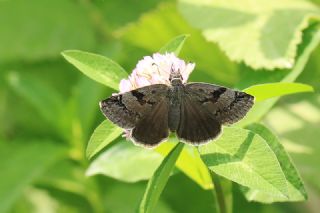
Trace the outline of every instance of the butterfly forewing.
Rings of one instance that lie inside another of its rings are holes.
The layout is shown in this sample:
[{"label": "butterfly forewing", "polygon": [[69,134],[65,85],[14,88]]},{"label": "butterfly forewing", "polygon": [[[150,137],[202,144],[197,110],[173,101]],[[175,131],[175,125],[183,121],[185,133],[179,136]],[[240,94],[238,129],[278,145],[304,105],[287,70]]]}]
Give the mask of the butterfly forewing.
[{"label": "butterfly forewing", "polygon": [[217,121],[221,124],[227,125],[232,124],[238,121],[244,117],[253,105],[254,101],[254,97],[250,95],[240,91],[233,90],[228,88],[215,85],[211,84],[201,83],[190,83],[185,85],[185,94],[191,97],[193,101],[197,103],[207,110]]},{"label": "butterfly forewing", "polygon": [[[153,138],[150,144],[156,144],[156,133],[149,131],[142,132],[141,130],[145,127],[152,129],[151,127],[164,128],[162,129],[155,129],[152,131],[159,131],[158,141],[163,140],[164,132],[168,130],[167,123],[161,114],[159,118],[159,113],[168,114],[168,97],[167,97],[169,86],[162,84],[156,84],[130,91],[125,93],[112,96],[109,98],[100,102],[100,108],[104,115],[112,122],[125,129],[133,129],[132,133],[134,134],[136,143],[150,143],[145,139],[148,137]],[[160,124],[150,124],[150,122],[157,122]],[[137,133],[145,135],[138,136]],[[136,126],[137,130],[133,130]]]}]

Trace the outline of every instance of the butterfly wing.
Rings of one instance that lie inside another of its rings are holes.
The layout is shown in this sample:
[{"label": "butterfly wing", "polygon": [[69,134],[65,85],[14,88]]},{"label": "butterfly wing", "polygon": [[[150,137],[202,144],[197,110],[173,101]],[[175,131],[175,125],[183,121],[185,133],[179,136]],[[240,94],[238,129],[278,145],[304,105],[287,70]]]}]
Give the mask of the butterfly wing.
[{"label": "butterfly wing", "polygon": [[146,144],[146,146],[153,146],[161,142],[164,138],[168,137],[168,121],[167,117],[168,111],[168,86],[163,84],[155,84],[130,91],[125,93],[112,96],[107,99],[100,102],[100,108],[104,115],[112,122],[125,129],[132,129],[132,136],[136,143],[141,144]]},{"label": "butterfly wing", "polygon": [[220,124],[226,125],[230,125],[237,122],[243,118],[254,104],[254,97],[244,92],[234,90],[216,85],[203,83],[190,83],[185,85],[185,93],[192,98],[192,100],[198,103],[201,107],[206,109]]},{"label": "butterfly wing", "polygon": [[182,98],[181,107],[180,122],[176,133],[179,139],[183,141],[194,145],[198,145],[203,144],[215,138],[220,134],[221,130],[221,124],[203,107],[199,103],[194,101],[193,97],[186,95]]},{"label": "butterfly wing", "polygon": [[133,129],[131,135],[134,141],[137,145],[141,145],[147,147],[155,147],[169,136],[168,117],[168,103],[166,100],[162,100],[153,108],[151,112],[141,119]]},{"label": "butterfly wing", "polygon": [[202,144],[215,138],[221,133],[221,124],[231,124],[236,122],[243,118],[252,106],[253,105],[254,97],[243,92],[233,90],[223,87],[215,85],[202,83],[190,83],[185,85],[184,94],[182,98],[180,123],[177,132],[179,138],[189,143],[196,145]]}]

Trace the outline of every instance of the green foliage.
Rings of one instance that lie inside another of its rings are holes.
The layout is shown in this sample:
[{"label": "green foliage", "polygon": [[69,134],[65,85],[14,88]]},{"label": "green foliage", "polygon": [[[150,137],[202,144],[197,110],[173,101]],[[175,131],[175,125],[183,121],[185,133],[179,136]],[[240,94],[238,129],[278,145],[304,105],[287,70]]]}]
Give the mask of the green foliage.
[{"label": "green foliage", "polygon": [[180,143],[178,143],[167,156],[155,172],[151,179],[149,181],[147,186],[146,191],[139,206],[139,208],[138,212],[144,212],[148,213],[149,212],[153,212],[153,208],[154,209],[162,191],[164,188],[169,178],[170,173],[174,167],[175,163],[178,158],[180,153],[183,148],[184,144]]},{"label": "green foliage", "polygon": [[[180,0],[176,2],[169,0],[160,3],[154,0],[138,4],[128,1],[57,1],[46,3],[36,0],[27,3],[20,0],[0,1],[0,20],[2,32],[0,36],[0,102],[0,164],[1,170],[0,185],[0,212],[131,212],[138,208],[140,212],[310,212],[319,208],[320,191],[319,176],[320,147],[318,141],[320,117],[319,81],[320,77],[319,50],[320,35],[319,26],[319,2],[315,5],[305,0],[262,1],[257,4],[250,1],[210,1]],[[222,135],[216,140],[199,147],[181,144],[174,135],[153,150],[146,150],[120,138],[122,130],[103,117],[100,112],[98,103],[118,90],[120,80],[127,77],[139,59],[158,50],[162,53],[173,52],[184,60],[196,63],[196,67],[189,80],[212,83],[240,89],[255,96],[256,102],[253,108],[245,118],[233,127],[225,127]],[[272,204],[275,202],[287,202],[284,204]],[[75,66],[70,66],[62,57]]]},{"label": "green foliage", "polygon": [[49,2],[44,2],[40,0],[33,0],[32,4],[21,0],[16,0],[12,1],[0,1],[0,23],[2,30],[0,37],[1,42],[0,45],[1,52],[0,57],[2,61],[27,60],[34,60],[49,59],[53,57],[57,57],[62,50],[74,48],[89,49],[96,45],[93,31],[93,27],[90,22],[84,8],[80,5],[70,1],[60,0]]},{"label": "green foliage", "polygon": [[[194,181],[200,185],[203,189],[211,189],[213,186],[210,175],[207,168],[200,158],[200,156],[196,148],[195,147],[185,146],[181,152],[179,158],[177,159],[176,166],[178,168],[189,177]],[[173,147],[178,141],[177,139],[170,138],[169,142],[163,143],[158,147],[154,150],[165,156],[166,156]],[[170,143],[170,142],[174,142],[175,143]]]},{"label": "green foliage", "polygon": [[[63,152],[66,151],[65,147],[55,144],[49,141],[41,141],[41,143],[34,141],[26,141],[24,146],[16,142],[10,145],[0,142],[0,154],[1,158],[0,165],[1,170],[0,195],[1,200],[0,209],[1,212],[6,212],[23,190],[32,182],[43,173],[45,172],[45,170],[63,156]],[[5,159],[10,159],[9,161]]]},{"label": "green foliage", "polygon": [[299,83],[268,83],[270,84],[265,84],[255,85],[245,89],[243,91],[256,97],[255,101],[259,102],[270,98],[292,94],[302,92],[311,92],[314,90],[311,86]]},{"label": "green foliage", "polygon": [[120,80],[123,78],[127,77],[125,70],[119,65],[110,59],[99,55],[94,54],[76,50],[63,51],[62,55],[71,63],[75,66],[86,75],[96,81],[116,90],[118,89]]},{"label": "green foliage", "polygon": [[285,176],[288,188],[288,196],[286,197],[277,196],[277,194],[272,194],[272,196],[257,190],[249,190],[245,193],[248,200],[253,200],[262,202],[269,203],[277,201],[297,201],[306,200],[307,196],[305,189],[297,171],[290,158],[276,136],[267,128],[260,124],[253,124],[247,127],[247,128],[262,137],[268,144],[275,154],[280,164],[282,170]]},{"label": "green foliage", "polygon": [[[15,91],[17,93],[22,97],[30,102],[37,110],[46,121],[59,131],[59,125],[62,120],[62,115],[64,108],[63,98],[53,89],[39,81],[35,78],[29,75],[25,74],[19,74],[15,72],[11,72],[8,76],[8,81],[11,86]],[[50,93],[50,96],[46,95]]]},{"label": "green foliage", "polygon": [[118,137],[122,133],[122,129],[113,124],[109,121],[105,120],[96,128],[90,139],[86,150],[86,154],[88,158],[91,158]]},{"label": "green foliage", "polygon": [[174,55],[179,55],[180,52],[182,48],[187,37],[187,35],[181,35],[174,38],[165,45],[159,50],[160,51],[158,52],[163,54],[167,52],[172,52],[176,54]]},{"label": "green foliage", "polygon": [[[312,52],[316,48],[320,41],[320,32],[318,29],[318,25],[313,25],[305,31],[304,36],[304,42],[299,46],[299,50],[295,65],[290,72],[278,73],[283,71],[282,69],[274,74],[267,74],[262,72],[258,78],[255,74],[249,74],[244,82],[249,81],[261,81],[259,82],[272,81],[291,82],[295,81],[302,72]],[[244,126],[249,124],[260,120],[275,104],[278,100],[278,98],[274,98],[260,103],[256,103],[243,120],[238,123],[239,126]]]},{"label": "green foliage", "polygon": [[288,1],[266,0],[262,1],[258,4],[253,4],[250,0],[240,1],[217,1],[213,2],[202,0],[179,0],[179,6],[181,11],[185,18],[194,26],[202,30],[205,37],[210,41],[217,42],[230,58],[236,61],[242,61],[256,69],[261,68],[273,69],[276,68],[290,68],[294,66],[297,49],[297,45],[302,41],[302,35],[301,31],[308,27],[311,17],[315,17],[319,18],[319,9],[307,1]]},{"label": "green foliage", "polygon": [[151,150],[146,150],[140,147],[138,147],[126,141],[121,141],[107,150],[96,158],[90,165],[88,169],[86,174],[90,176],[98,174],[103,174],[123,181],[130,182],[134,182],[142,180],[146,180],[150,178],[155,170],[159,165],[162,159],[161,155]]},{"label": "green foliage", "polygon": [[274,194],[286,197],[288,196],[288,191],[285,177],[282,171],[279,163],[274,153],[263,138],[253,132],[238,128],[230,128],[224,128],[224,132],[222,136],[214,142],[203,146],[199,147],[199,151],[204,162],[209,168],[209,169],[222,176],[240,184],[256,190],[260,190],[268,194],[272,195]]}]

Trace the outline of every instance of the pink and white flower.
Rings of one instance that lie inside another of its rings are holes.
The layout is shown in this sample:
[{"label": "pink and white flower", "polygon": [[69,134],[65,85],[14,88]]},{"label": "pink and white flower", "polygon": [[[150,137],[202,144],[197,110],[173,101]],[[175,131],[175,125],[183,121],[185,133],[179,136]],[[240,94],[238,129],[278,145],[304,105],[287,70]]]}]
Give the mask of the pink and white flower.
[{"label": "pink and white flower", "polygon": [[186,63],[185,61],[178,58],[172,53],[161,54],[156,52],[153,56],[146,56],[141,60],[138,63],[135,68],[132,72],[128,79],[122,79],[119,86],[120,93],[128,92],[129,91],[142,87],[154,84],[165,84],[170,85],[169,77],[171,70],[180,72],[183,78],[183,83],[186,83],[190,74],[193,70],[196,64],[192,63]]}]

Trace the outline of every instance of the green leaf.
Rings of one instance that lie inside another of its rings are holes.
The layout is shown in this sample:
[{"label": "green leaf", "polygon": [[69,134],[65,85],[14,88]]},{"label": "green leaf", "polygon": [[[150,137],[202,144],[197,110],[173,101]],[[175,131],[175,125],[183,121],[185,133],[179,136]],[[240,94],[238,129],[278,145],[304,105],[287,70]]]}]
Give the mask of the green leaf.
[{"label": "green leaf", "polygon": [[46,169],[59,159],[60,159],[66,150],[61,145],[46,141],[20,141],[22,142],[0,143],[0,168],[1,172],[0,191],[0,197],[1,201],[0,206],[0,212],[7,212],[15,201],[22,193],[24,189],[46,171]]},{"label": "green leaf", "polygon": [[[182,150],[178,159],[176,162],[176,167],[178,168],[189,177],[198,184],[204,189],[212,189],[213,187],[212,180],[210,175],[208,169],[201,159],[198,150],[193,146],[184,146],[183,150]],[[168,142],[161,143],[161,145],[156,148],[155,151],[159,152],[162,156],[167,156],[168,154],[173,148],[177,143],[179,143],[177,139],[170,138]],[[171,142],[175,140],[175,143]]]},{"label": "green leaf", "polygon": [[71,1],[59,0],[47,2],[40,0],[33,0],[32,3],[20,0],[8,1],[0,1],[0,24],[2,31],[0,35],[0,49],[5,51],[0,52],[1,62],[8,61],[17,61],[40,60],[44,59],[57,58],[62,50],[75,48],[86,49],[93,49],[96,45],[94,27],[82,5]]},{"label": "green leaf", "polygon": [[314,91],[312,87],[308,85],[299,83],[291,83],[279,82],[281,83],[277,83],[261,84],[255,85],[245,89],[243,91],[255,97],[255,101],[262,101],[270,98],[282,96],[296,93],[305,92],[310,92]]},{"label": "green leaf", "polygon": [[97,127],[91,136],[91,137],[87,146],[86,152],[86,156],[90,159],[91,158],[109,144],[119,136],[123,131],[121,128],[115,125],[107,119],[106,119]]},{"label": "green leaf", "polygon": [[187,39],[188,35],[179,35],[171,40],[158,51],[163,54],[167,52],[169,53],[171,52],[175,53],[176,56],[178,56],[184,44],[186,39]]},{"label": "green leaf", "polygon": [[137,211],[141,213],[143,212],[147,213],[149,212],[153,212],[154,209],[158,200],[159,200],[161,193],[163,190],[169,178],[169,176],[171,172],[174,167],[175,163],[179,156],[179,155],[183,148],[184,144],[182,143],[178,143],[171,151],[163,161],[149,181],[146,190],[139,207],[139,211]]},{"label": "green leaf", "polygon": [[10,72],[8,76],[8,81],[13,90],[19,95],[25,99],[33,105],[44,119],[62,133],[62,120],[64,108],[64,101],[60,94],[48,85],[44,83],[32,76],[27,74],[20,73],[14,72]]},{"label": "green leaf", "polygon": [[84,74],[96,81],[109,87],[115,90],[119,90],[119,86],[120,80],[127,77],[126,71],[119,65],[115,62],[108,58],[100,55],[77,50],[67,50],[62,52],[63,57],[77,68]]},{"label": "green leaf", "polygon": [[[296,63],[293,69],[288,73],[285,76],[281,75],[277,75],[273,77],[277,80],[275,81],[288,82],[294,82],[304,69],[305,66],[311,54],[315,49],[318,45],[320,41],[320,36],[319,25],[315,24],[304,31],[303,36],[303,43],[299,45],[298,51],[298,55]],[[246,117],[236,124],[238,126],[244,126],[254,122],[258,121],[272,108],[279,98],[273,98],[268,100],[267,100],[260,103],[256,103],[246,116]],[[251,79],[256,82],[258,79]],[[279,72],[272,72],[276,74]],[[248,75],[247,78],[251,78]],[[262,77],[265,78],[265,76]]]},{"label": "green leaf", "polygon": [[290,68],[294,66],[297,49],[297,45],[302,41],[302,30],[308,27],[310,19],[315,17],[319,18],[319,9],[311,3],[307,1],[297,1],[285,0],[281,1],[273,0],[262,0],[257,4],[253,4],[251,0],[237,1],[218,1],[196,0],[179,0],[179,9],[190,24],[202,30],[204,36],[210,41],[218,43],[222,50],[233,60],[238,62],[242,61],[255,69],[260,68],[274,69],[275,68]]},{"label": "green leaf", "polygon": [[252,189],[250,190],[245,190],[245,195],[248,200],[252,200],[267,203],[276,202],[283,201],[281,202],[294,201],[302,201],[307,199],[307,194],[303,185],[303,183],[297,171],[290,158],[276,136],[268,129],[264,126],[260,124],[253,124],[247,127],[247,128],[252,131],[261,136],[265,140],[276,155],[277,158],[280,163],[281,168],[286,178],[287,183],[288,187],[288,197],[285,197],[278,193],[270,194],[265,193],[261,191]]},{"label": "green leaf", "polygon": [[128,141],[120,141],[120,142],[111,147],[97,157],[90,165],[86,173],[89,177],[90,176],[98,174],[102,174],[111,177],[124,181],[129,182],[134,182],[149,179],[160,164],[163,158],[161,155],[151,150],[140,147],[134,145]]},{"label": "green leaf", "polygon": [[263,138],[251,131],[238,128],[225,127],[222,136],[215,141],[199,147],[200,154],[204,162],[209,168],[211,170],[219,175],[238,183],[249,188],[259,190],[269,194],[276,193],[286,197],[288,194],[288,190],[285,177],[276,156]]},{"label": "green leaf", "polygon": [[265,118],[264,120],[272,130],[274,130],[281,139],[281,143],[289,153],[302,176],[304,181],[309,185],[311,200],[312,198],[312,191],[320,189],[320,169],[319,165],[320,159],[319,126],[320,122],[320,94],[309,94],[304,96],[303,100],[297,97],[287,102],[283,102],[272,109]]}]

